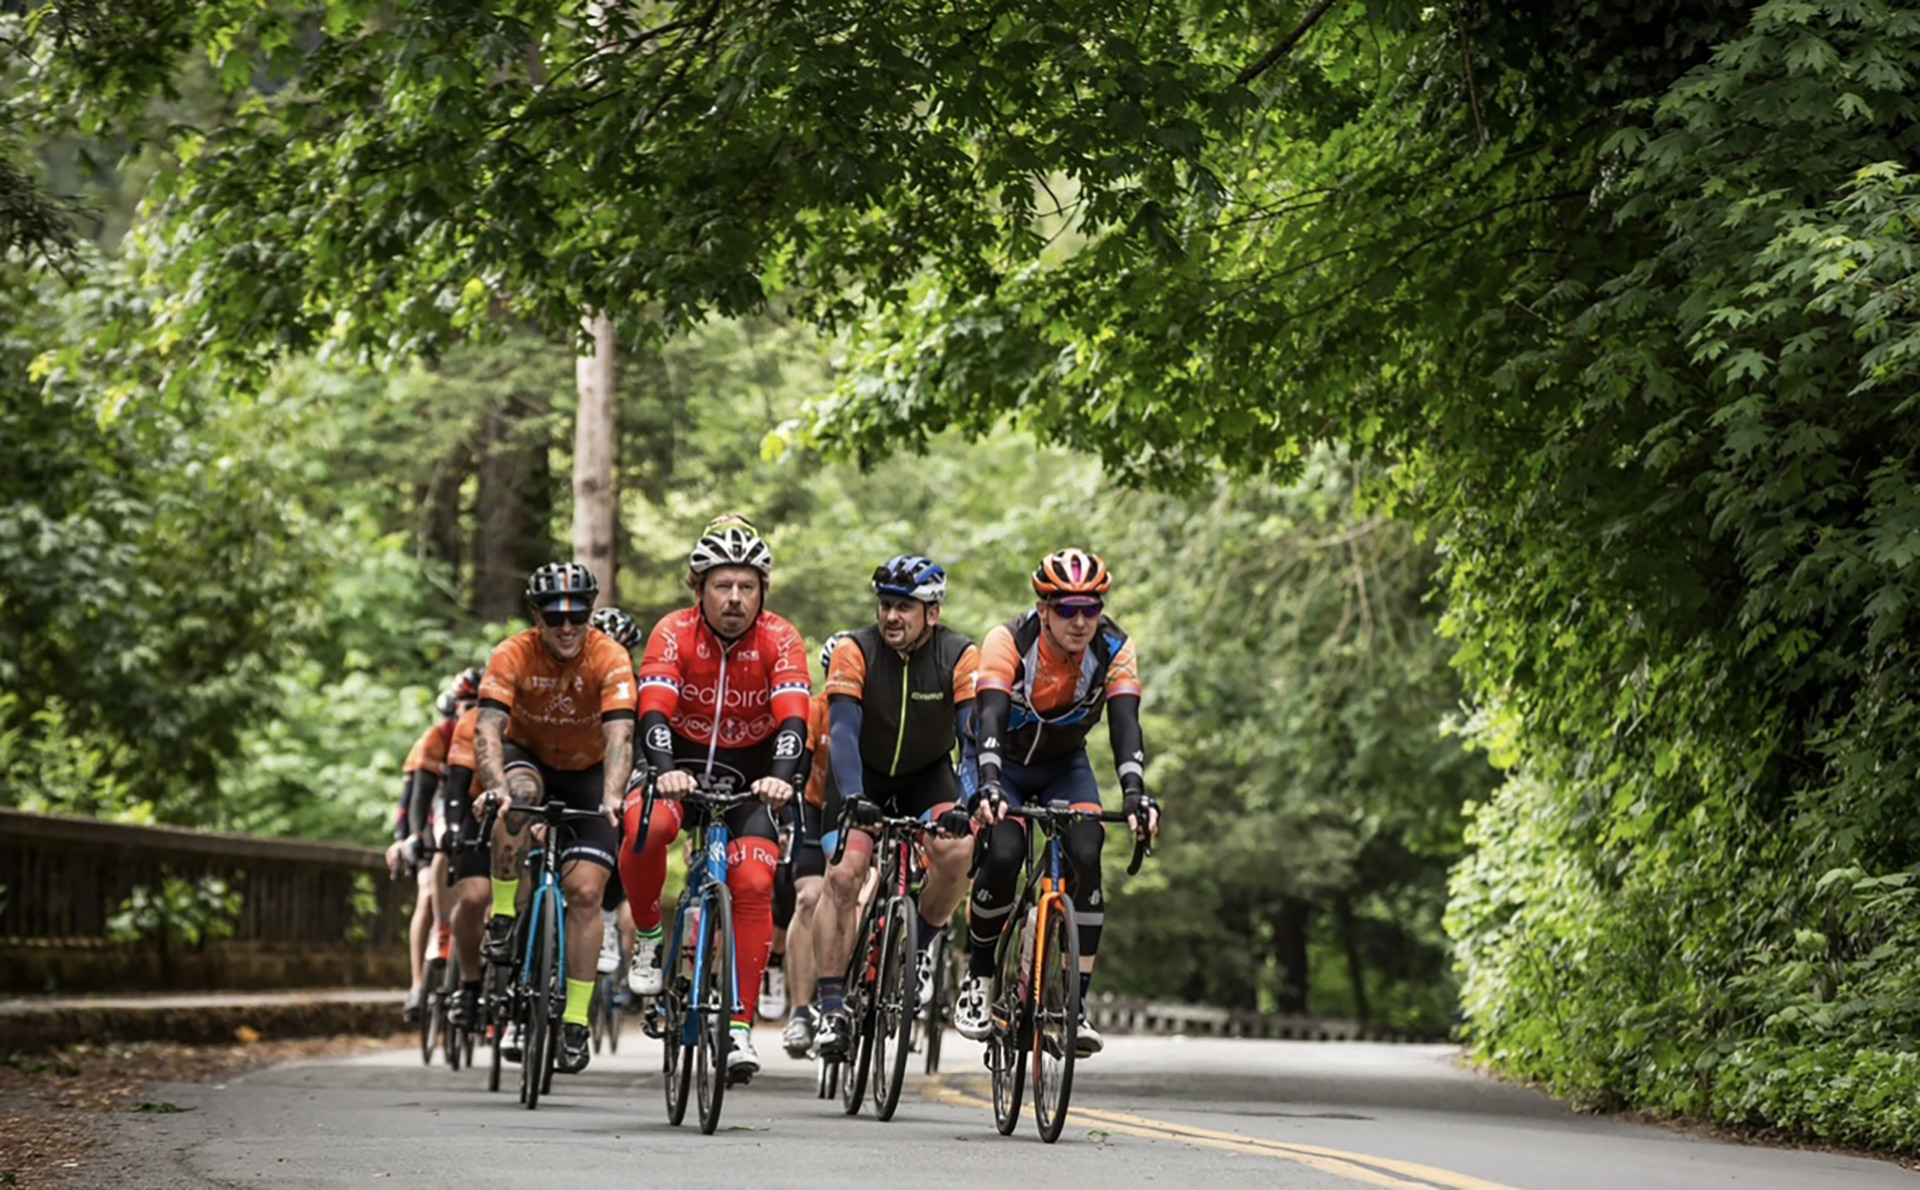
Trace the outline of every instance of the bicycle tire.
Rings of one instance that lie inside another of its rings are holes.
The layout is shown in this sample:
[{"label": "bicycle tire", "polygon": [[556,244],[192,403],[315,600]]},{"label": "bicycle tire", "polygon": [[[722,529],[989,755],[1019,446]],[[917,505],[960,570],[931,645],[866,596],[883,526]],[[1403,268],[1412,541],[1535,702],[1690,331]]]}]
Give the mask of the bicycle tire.
[{"label": "bicycle tire", "polygon": [[1035,1118],[1043,1142],[1057,1142],[1068,1112],[1076,1057],[1078,1019],[1080,1013],[1078,923],[1072,902],[1064,896],[1055,895],[1047,901],[1044,918],[1046,924],[1036,948],[1033,969],[1034,990],[1033,1095]]},{"label": "bicycle tire", "polygon": [[696,1078],[699,1122],[703,1134],[711,1134],[717,1129],[726,1090],[736,967],[732,934],[732,911],[730,891],[725,884],[715,882],[708,886],[701,927],[705,938],[704,962],[696,984],[697,1021],[699,1039],[696,1052]]},{"label": "bicycle tire", "polygon": [[821,1057],[816,1057],[816,1098],[826,1100],[834,1099],[838,1096],[841,1064],[838,1060]]},{"label": "bicycle tire", "polygon": [[873,1025],[871,1091],[877,1118],[883,1122],[892,1119],[899,1102],[916,1022],[917,995],[916,928],[910,903],[904,898],[891,898],[882,935],[877,994],[871,1015]]},{"label": "bicycle tire", "polygon": [[461,1067],[462,1036],[465,1031],[454,1026],[450,1012],[459,994],[459,970],[457,961],[448,960],[436,1007],[436,1013],[441,1039],[442,1052],[450,1069],[457,1072]]},{"label": "bicycle tire", "polygon": [[602,1009],[605,1018],[603,1028],[606,1035],[609,1054],[617,1054],[622,1024],[622,1013],[617,1001],[619,989],[616,982],[620,977],[617,972],[603,977],[600,982],[601,986]]},{"label": "bicycle tire", "polygon": [[933,1075],[938,1073],[942,1042],[950,1011],[949,1000],[955,987],[951,971],[953,951],[947,928],[937,932],[930,948],[933,977],[929,1001],[924,1007],[924,1074]]},{"label": "bicycle tire", "polygon": [[421,995],[418,1010],[418,1027],[422,1065],[432,1065],[438,1036],[437,1032],[433,1001],[438,985],[438,975],[445,965],[444,960],[436,958],[429,960],[423,973],[420,988]]},{"label": "bicycle tire", "polygon": [[535,947],[531,968],[533,976],[527,995],[527,1022],[523,1032],[522,1071],[523,1102],[530,1111],[536,1109],[546,1081],[551,1004],[548,994],[557,964],[557,948],[550,943],[548,924],[553,915],[545,903],[544,890],[536,890],[532,906],[536,924],[529,934],[531,945]]},{"label": "bicycle tire", "polygon": [[843,1113],[850,1116],[858,1114],[865,1097],[871,1062],[875,989],[883,920],[880,915],[883,897],[877,892],[863,914],[854,952],[850,959],[844,983],[845,1007],[849,1022],[847,1053],[842,1062],[840,1094]]},{"label": "bicycle tire", "polygon": [[502,1044],[506,1022],[497,1013],[504,991],[501,985],[506,973],[494,964],[488,963],[484,966],[485,974],[482,996],[482,1027],[491,1050],[488,1083],[488,1092],[498,1092],[502,1081],[503,1061]]},{"label": "bicycle tire", "polygon": [[1029,1006],[1019,987],[1019,956],[1027,942],[1021,905],[1016,905],[1010,919],[1014,924],[1001,935],[993,993],[992,1022],[986,1057],[990,1072],[995,1126],[1000,1135],[1011,1135],[1017,1125],[1023,1100],[1026,1070],[1025,1021]]},{"label": "bicycle tire", "polygon": [[544,915],[544,929],[548,936],[549,952],[553,957],[552,974],[546,989],[549,1021],[541,1072],[541,1094],[550,1095],[562,1045],[566,997],[565,950],[565,907],[559,887],[555,882],[548,900],[549,912]]}]

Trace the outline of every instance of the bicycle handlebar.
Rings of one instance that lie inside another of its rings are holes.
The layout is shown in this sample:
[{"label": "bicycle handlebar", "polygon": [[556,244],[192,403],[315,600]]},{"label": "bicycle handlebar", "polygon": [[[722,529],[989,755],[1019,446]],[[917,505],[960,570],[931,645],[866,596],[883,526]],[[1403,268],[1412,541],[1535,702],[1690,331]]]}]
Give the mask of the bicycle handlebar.
[{"label": "bicycle handlebar", "polygon": [[[1076,808],[1063,801],[1055,801],[1039,807],[1009,806],[1006,811],[1007,817],[1039,823],[1048,830],[1080,821],[1126,824],[1127,816],[1123,811],[1089,810]],[[1136,832],[1134,849],[1126,870],[1129,876],[1137,874],[1145,857],[1152,854],[1152,837],[1142,832]],[[976,868],[980,849],[976,846]]]},{"label": "bicycle handlebar", "polygon": [[837,835],[836,844],[830,863],[836,865],[843,859],[849,836],[854,829],[875,830],[882,834],[892,831],[903,831],[911,829],[924,830],[931,834],[937,834],[932,824],[917,816],[896,816],[884,815],[871,821],[857,824],[850,822],[851,815],[847,812],[852,802],[843,804],[840,822],[836,825]]},{"label": "bicycle handlebar", "polygon": [[[759,799],[750,787],[722,792],[715,789],[706,776],[696,776],[696,789],[675,799],[683,803],[702,807],[714,813],[724,813]],[[649,830],[652,810],[658,795],[655,788],[659,772],[649,772],[640,783],[644,789],[642,814],[630,847],[635,855],[642,854]],[[634,787],[630,781],[629,792]]]}]

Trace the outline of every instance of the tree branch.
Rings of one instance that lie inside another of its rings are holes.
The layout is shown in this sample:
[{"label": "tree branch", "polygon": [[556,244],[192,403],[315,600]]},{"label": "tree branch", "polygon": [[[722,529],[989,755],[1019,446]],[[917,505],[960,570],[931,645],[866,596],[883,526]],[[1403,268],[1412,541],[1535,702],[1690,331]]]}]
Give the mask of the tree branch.
[{"label": "tree branch", "polygon": [[1333,5],[1336,0],[1320,0],[1317,4],[1307,12],[1300,24],[1288,34],[1257,62],[1243,70],[1236,78],[1236,84],[1244,86],[1270,69],[1287,55]]}]

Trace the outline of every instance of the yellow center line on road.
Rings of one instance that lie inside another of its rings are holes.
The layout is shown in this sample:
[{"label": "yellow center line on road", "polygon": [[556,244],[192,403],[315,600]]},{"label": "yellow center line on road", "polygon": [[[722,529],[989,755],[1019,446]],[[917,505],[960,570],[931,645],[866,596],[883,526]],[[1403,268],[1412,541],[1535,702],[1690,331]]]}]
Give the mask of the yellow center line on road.
[{"label": "yellow center line on road", "polygon": [[[1433,1190],[1438,1186],[1453,1190],[1516,1190],[1511,1186],[1419,1163],[1297,1143],[1257,1138],[1116,1112],[1076,1107],[1069,1110],[1071,1117],[1084,1124],[1096,1124],[1108,1131],[1154,1139],[1175,1139],[1191,1144],[1286,1160],[1354,1181],[1395,1190]],[[942,1081],[922,1086],[930,1098],[952,1105],[992,1110],[990,1084],[983,1079],[972,1079],[982,1089],[978,1095],[969,1094]]]}]

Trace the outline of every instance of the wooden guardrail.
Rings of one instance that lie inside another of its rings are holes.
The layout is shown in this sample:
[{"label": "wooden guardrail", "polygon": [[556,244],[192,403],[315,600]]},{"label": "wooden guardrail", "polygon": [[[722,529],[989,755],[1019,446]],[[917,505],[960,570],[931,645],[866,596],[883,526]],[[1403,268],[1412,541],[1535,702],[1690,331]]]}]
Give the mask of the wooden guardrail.
[{"label": "wooden guardrail", "polygon": [[1203,1005],[1163,1002],[1103,993],[1092,996],[1086,1006],[1088,1018],[1104,1033],[1332,1041],[1375,1041],[1412,1042],[1445,1040],[1444,1033],[1384,1028],[1344,1019],[1262,1013]]},{"label": "wooden guardrail", "polygon": [[[0,810],[0,992],[17,993],[277,988],[327,986],[404,986],[408,971],[403,938],[416,893],[412,881],[390,882],[378,849],[269,839]],[[230,917],[231,935],[190,944],[177,937],[114,941],[108,924],[140,887],[158,893],[171,880],[196,885],[216,877],[239,895],[238,911]]]}]

